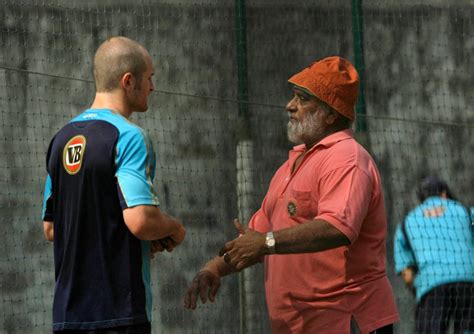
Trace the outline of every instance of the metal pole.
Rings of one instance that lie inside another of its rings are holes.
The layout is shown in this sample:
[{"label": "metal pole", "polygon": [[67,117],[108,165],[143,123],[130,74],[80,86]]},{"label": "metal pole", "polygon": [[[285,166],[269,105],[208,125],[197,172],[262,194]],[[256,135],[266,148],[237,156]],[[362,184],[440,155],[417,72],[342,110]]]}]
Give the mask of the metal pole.
[{"label": "metal pole", "polygon": [[[252,174],[251,164],[253,159],[252,155],[253,149],[253,145],[250,139],[251,135],[247,100],[248,102],[247,68],[246,9],[245,0],[236,0],[235,4],[236,16],[236,41],[238,88],[238,100],[243,102],[238,103],[238,122],[237,135],[238,141],[236,149],[237,191],[239,218],[245,225],[250,217],[248,212],[251,198]],[[239,273],[239,288],[240,334],[246,333],[246,287],[245,272]]]},{"label": "metal pole", "polygon": [[238,100],[244,102],[239,102],[238,106],[239,110],[239,116],[241,123],[240,134],[240,139],[248,139],[250,132],[249,126],[248,107],[247,100],[248,102],[247,67],[247,40],[246,36],[247,32],[246,27],[246,9],[245,0],[236,0],[236,40],[237,62],[238,88]]},{"label": "metal pole", "polygon": [[356,109],[357,113],[356,128],[356,132],[367,132],[366,112],[365,95],[365,65],[364,60],[363,37],[363,13],[362,0],[352,0],[352,24],[355,64],[359,74],[360,82],[358,101]]}]

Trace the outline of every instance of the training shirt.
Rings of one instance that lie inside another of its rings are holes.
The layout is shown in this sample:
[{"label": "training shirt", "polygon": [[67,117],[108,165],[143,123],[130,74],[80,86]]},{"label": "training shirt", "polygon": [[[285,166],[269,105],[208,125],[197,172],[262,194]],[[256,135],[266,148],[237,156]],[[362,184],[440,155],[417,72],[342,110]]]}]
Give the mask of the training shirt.
[{"label": "training shirt", "polygon": [[349,333],[351,317],[355,319],[363,334],[399,320],[399,318],[391,286],[386,276],[385,267],[386,256],[385,241],[387,225],[380,179],[375,163],[366,151],[353,139],[351,130],[344,130],[328,136],[309,150],[297,170],[291,173],[295,160],[306,150],[304,145],[296,146],[289,154],[289,158],[279,169],[274,176],[261,208],[252,218],[249,224],[251,228],[263,233],[296,226],[314,219],[325,220],[347,236],[351,245],[321,252],[298,254],[276,254],[265,257],[265,285],[267,302],[273,333]]},{"label": "training shirt", "polygon": [[474,229],[470,222],[468,210],[457,201],[434,196],[427,198],[424,202],[409,213],[405,220],[406,233],[413,251],[409,247],[401,229],[401,225],[397,226],[394,242],[395,269],[398,274],[408,267],[417,264],[418,272],[414,281],[417,303],[428,292],[438,286],[445,284],[457,282],[474,282],[474,244],[473,235]]},{"label": "training shirt", "polygon": [[47,177],[43,205],[43,220],[54,222],[54,242],[55,288],[53,307],[53,330],[74,329],[94,329],[129,325],[151,321],[151,297],[149,263],[150,243],[135,238],[124,223],[123,209],[139,205],[159,205],[152,183],[155,166],[155,156],[149,141],[143,130],[119,114],[107,109],[88,109],[65,126],[52,138],[47,155]]}]

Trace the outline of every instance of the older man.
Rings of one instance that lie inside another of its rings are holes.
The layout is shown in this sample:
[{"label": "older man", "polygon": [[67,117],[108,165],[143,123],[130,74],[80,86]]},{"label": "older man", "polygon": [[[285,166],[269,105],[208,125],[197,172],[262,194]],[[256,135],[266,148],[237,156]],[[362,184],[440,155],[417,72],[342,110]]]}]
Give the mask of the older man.
[{"label": "older man", "polygon": [[96,95],[91,107],[65,125],[52,139],[47,154],[47,176],[43,208],[43,223],[45,238],[54,242],[55,284],[53,311],[53,331],[59,333],[151,333],[151,291],[149,265],[150,253],[166,249],[170,251],[184,240],[185,230],[180,222],[160,211],[158,199],[153,189],[155,157],[150,141],[142,129],[127,120],[133,112],[145,112],[148,108],[148,98],[153,89],[152,77],[154,73],[152,60],[147,50],[137,42],[124,37],[115,37],[107,40],[97,49],[94,60],[94,74],[96,86]]},{"label": "older man", "polygon": [[350,127],[355,117],[354,109],[357,97],[359,79],[355,67],[342,57],[329,57],[315,63],[289,79],[294,94],[286,108],[289,116],[288,139],[298,145],[290,151],[289,158],[274,175],[262,205],[249,222],[249,229],[235,222],[241,236],[225,244],[220,255],[208,262],[195,277],[185,297],[185,307],[194,309],[199,295],[204,303],[207,298],[214,301],[220,282],[220,277],[245,268],[258,262],[263,258],[265,269],[265,283],[267,303],[273,333],[349,333],[351,320],[356,322],[362,333],[392,333],[393,323],[399,320],[391,286],[386,275],[385,266],[386,255],[385,244],[387,224],[380,178],[376,165],[366,150],[355,141]]}]

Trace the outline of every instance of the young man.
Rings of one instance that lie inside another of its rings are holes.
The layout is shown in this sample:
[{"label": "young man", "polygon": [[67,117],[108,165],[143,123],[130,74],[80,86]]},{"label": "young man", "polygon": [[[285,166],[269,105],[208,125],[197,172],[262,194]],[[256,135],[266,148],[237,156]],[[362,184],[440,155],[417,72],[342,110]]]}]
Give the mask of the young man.
[{"label": "young man", "polygon": [[235,222],[241,236],[225,244],[220,255],[208,262],[196,276],[185,297],[185,307],[194,309],[199,295],[204,303],[207,298],[214,300],[222,276],[243,269],[263,260],[265,267],[265,283],[267,304],[273,333],[349,333],[352,318],[363,333],[391,333],[393,323],[399,319],[391,287],[385,272],[385,241],[387,226],[380,176],[373,159],[354,139],[350,126],[354,119],[359,79],[355,69],[345,58],[329,57],[315,63],[289,79],[294,95],[286,107],[289,116],[288,139],[298,145],[290,152],[289,158],[274,175],[260,210],[256,212],[246,228]]},{"label": "young man", "polygon": [[47,154],[47,176],[43,209],[43,225],[46,238],[54,243],[55,276],[56,280],[53,307],[53,332],[70,333],[78,330],[82,333],[151,333],[151,297],[149,263],[150,254],[165,248],[170,251],[184,240],[185,230],[180,222],[160,211],[158,199],[153,190],[153,181],[155,166],[155,157],[151,144],[142,129],[127,120],[133,112],[145,112],[148,108],[148,98],[153,89],[152,77],[154,71],[151,57],[145,48],[138,43],[125,37],[114,37],[104,42],[97,50],[94,59],[94,74],[96,86],[96,95],[91,107],[64,126],[52,139]]},{"label": "young man", "polygon": [[404,222],[397,227],[394,241],[395,269],[397,273],[401,275],[408,287],[414,290],[416,295],[416,334],[439,334],[448,332],[449,321],[453,321],[454,333],[461,333],[474,332],[474,246],[473,229],[469,210],[460,203],[454,199],[447,184],[436,176],[428,176],[422,180],[418,187],[418,197],[421,203],[408,214]]}]

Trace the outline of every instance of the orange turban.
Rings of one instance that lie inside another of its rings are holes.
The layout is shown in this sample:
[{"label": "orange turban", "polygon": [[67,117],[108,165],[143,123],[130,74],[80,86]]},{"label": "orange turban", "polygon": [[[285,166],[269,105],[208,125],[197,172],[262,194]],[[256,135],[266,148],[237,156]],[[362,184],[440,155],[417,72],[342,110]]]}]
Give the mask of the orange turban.
[{"label": "orange turban", "polygon": [[310,92],[344,116],[353,121],[355,118],[355,107],[357,100],[359,83],[359,79],[357,71],[351,63],[345,59],[337,56],[332,56],[313,63],[312,65],[291,77],[288,82],[297,86],[301,87]]}]

